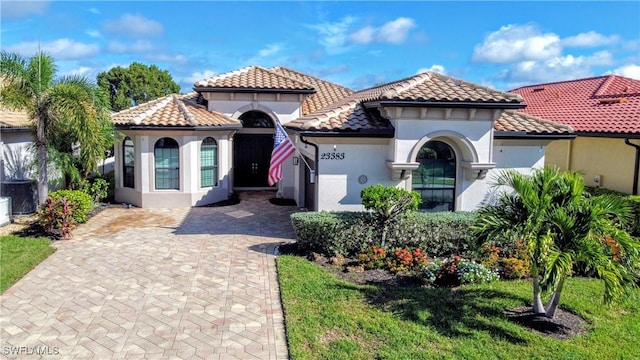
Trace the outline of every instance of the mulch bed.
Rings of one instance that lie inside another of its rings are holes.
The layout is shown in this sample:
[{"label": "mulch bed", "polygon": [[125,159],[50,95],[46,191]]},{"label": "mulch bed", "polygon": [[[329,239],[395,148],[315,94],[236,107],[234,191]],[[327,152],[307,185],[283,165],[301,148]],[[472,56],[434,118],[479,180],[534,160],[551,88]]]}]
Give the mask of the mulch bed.
[{"label": "mulch bed", "polygon": [[[356,284],[368,284],[389,287],[416,287],[423,286],[420,280],[413,277],[400,274],[395,274],[383,269],[367,270],[354,260],[338,256],[330,258],[314,253],[309,254],[299,249],[296,243],[287,243],[279,247],[280,253],[306,257],[320,266],[338,278]],[[518,308],[505,310],[504,314],[509,320],[531,331],[541,335],[561,340],[584,334],[588,331],[589,325],[587,321],[581,317],[568,311],[558,308],[553,319],[532,313],[531,307],[520,307]]]}]

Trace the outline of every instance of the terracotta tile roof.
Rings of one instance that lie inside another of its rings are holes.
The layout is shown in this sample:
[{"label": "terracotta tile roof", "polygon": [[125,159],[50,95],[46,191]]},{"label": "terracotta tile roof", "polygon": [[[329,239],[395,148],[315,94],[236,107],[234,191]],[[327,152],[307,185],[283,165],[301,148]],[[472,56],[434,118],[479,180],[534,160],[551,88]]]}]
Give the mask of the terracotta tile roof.
[{"label": "terracotta tile roof", "polygon": [[0,109],[0,128],[11,128],[18,129],[29,128],[31,124],[31,119],[26,111],[22,110],[15,110],[7,108],[2,106]]},{"label": "terracotta tile roof", "polygon": [[407,78],[356,92],[344,99],[326,107],[316,112],[287,123],[287,127],[301,130],[336,131],[388,130],[393,128],[389,121],[383,118],[377,110],[366,110],[362,104],[369,102],[386,101],[397,101],[428,104],[432,102],[513,104],[517,106],[522,100],[521,96],[492,89],[432,72],[427,72]]},{"label": "terracotta tile roof", "polygon": [[198,81],[194,84],[194,88],[198,91],[227,90],[272,90],[304,92],[308,93],[313,92],[314,88],[308,84],[263,68],[256,66],[252,66],[231,72],[219,75],[206,79]]},{"label": "terracotta tile roof", "polygon": [[536,134],[540,135],[547,134],[573,134],[573,129],[569,126],[553,122],[518,111],[510,110],[505,110],[500,117],[494,124],[494,128],[496,131],[519,132],[530,134]]},{"label": "terracotta tile roof", "polygon": [[527,107],[519,111],[569,125],[577,132],[586,133],[640,134],[640,80],[613,75],[604,76],[521,87],[511,91],[521,95],[525,100]]},{"label": "terracotta tile roof", "polygon": [[315,93],[306,97],[302,104],[302,115],[307,115],[332,104],[354,93],[353,90],[347,88],[318,78],[283,67],[276,67],[269,69],[272,71],[281,75],[291,78],[295,80],[312,86],[316,91]]},{"label": "terracotta tile roof", "polygon": [[497,90],[437,73],[433,72],[426,72],[414,76],[371,89],[376,93],[376,89],[383,90],[379,96],[379,100],[386,100],[420,102],[448,102],[501,103],[512,103],[516,104],[521,103],[523,99],[518,95]]},{"label": "terracotta tile roof", "polygon": [[116,126],[156,126],[161,127],[165,126],[172,127],[226,127],[241,128],[241,122],[218,112],[210,111],[200,103],[198,94],[194,92],[184,95],[178,95],[174,94],[159,98],[137,106],[112,114],[112,120]]}]

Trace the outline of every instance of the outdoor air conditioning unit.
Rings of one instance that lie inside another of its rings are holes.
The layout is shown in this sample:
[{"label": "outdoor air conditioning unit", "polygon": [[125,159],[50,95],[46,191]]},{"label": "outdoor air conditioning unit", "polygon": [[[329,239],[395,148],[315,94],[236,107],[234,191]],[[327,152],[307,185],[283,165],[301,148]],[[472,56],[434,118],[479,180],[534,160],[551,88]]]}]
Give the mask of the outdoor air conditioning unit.
[{"label": "outdoor air conditioning unit", "polygon": [[3,226],[7,224],[11,223],[12,219],[11,204],[11,198],[5,197],[0,197],[0,226]]}]

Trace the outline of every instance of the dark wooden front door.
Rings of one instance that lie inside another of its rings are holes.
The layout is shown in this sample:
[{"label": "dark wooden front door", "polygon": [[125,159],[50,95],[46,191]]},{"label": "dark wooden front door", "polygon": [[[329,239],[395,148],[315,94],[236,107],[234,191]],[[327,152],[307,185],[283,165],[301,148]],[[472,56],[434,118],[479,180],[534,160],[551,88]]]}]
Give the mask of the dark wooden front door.
[{"label": "dark wooden front door", "polygon": [[235,134],[234,139],[234,187],[268,187],[268,173],[273,145],[273,135],[269,134]]}]

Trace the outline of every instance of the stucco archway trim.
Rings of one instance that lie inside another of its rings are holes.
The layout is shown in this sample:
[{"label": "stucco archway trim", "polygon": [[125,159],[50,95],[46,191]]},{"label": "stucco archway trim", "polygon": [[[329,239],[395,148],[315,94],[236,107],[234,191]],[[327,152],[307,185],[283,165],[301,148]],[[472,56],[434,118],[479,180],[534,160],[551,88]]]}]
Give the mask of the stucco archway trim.
[{"label": "stucco archway trim", "polygon": [[249,111],[260,111],[268,115],[274,123],[274,127],[277,121],[279,122],[278,118],[275,112],[269,108],[261,104],[254,102],[241,107],[236,110],[231,116],[231,117],[235,119],[239,119],[243,114]]},{"label": "stucco archway trim", "polygon": [[479,158],[477,150],[471,141],[466,137],[458,132],[447,130],[439,130],[426,135],[419,140],[412,149],[409,155],[409,161],[415,163],[418,154],[420,150],[428,141],[439,140],[444,142],[451,146],[456,152],[456,156],[463,162],[477,163]]}]

